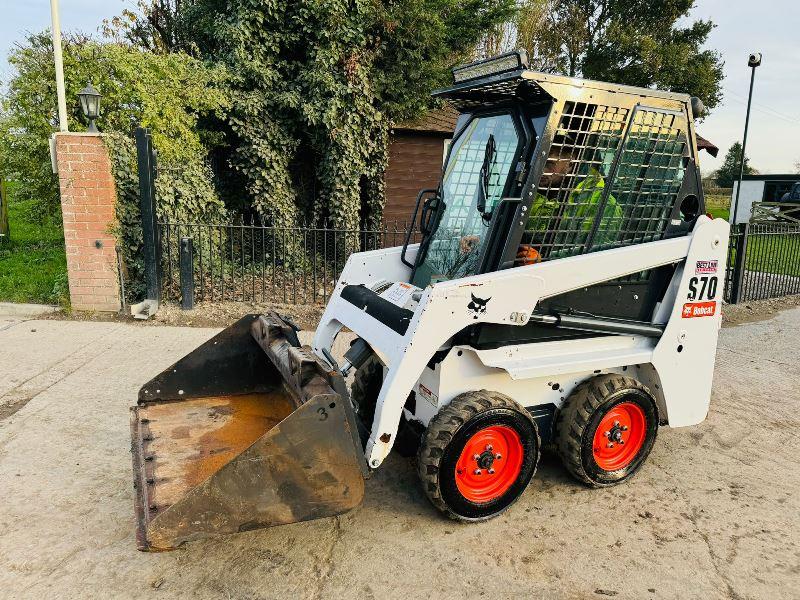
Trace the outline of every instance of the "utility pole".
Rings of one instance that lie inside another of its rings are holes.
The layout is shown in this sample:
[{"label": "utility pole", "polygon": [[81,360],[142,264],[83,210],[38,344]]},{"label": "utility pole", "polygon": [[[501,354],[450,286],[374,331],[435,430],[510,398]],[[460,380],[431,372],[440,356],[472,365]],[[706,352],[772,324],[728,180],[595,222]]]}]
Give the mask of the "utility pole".
[{"label": "utility pole", "polygon": [[740,160],[740,167],[737,188],[734,205],[732,223],[735,224],[737,218],[739,199],[741,188],[745,163],[745,154],[748,131],[750,114],[755,72],[756,68],[762,63],[762,57],[761,53],[753,53],[749,55],[748,64],[752,69],[747,108],[743,141],[742,142],[742,148]]},{"label": "utility pole", "polygon": [[61,34],[59,13],[58,0],[50,0],[51,7],[52,35],[55,68],[59,124],[59,130],[62,132],[68,132],[68,126],[63,69],[63,64]]}]

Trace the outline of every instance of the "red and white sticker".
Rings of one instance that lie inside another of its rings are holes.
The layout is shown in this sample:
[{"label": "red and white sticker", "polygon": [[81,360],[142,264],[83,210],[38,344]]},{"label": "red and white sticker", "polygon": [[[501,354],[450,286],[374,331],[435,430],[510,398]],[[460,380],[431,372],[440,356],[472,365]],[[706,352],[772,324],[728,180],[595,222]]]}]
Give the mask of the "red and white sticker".
[{"label": "red and white sticker", "polygon": [[718,260],[700,260],[696,262],[696,269],[695,274],[716,274],[718,269]]},{"label": "red and white sticker", "polygon": [[716,313],[717,302],[715,300],[710,302],[704,302],[684,303],[682,311],[682,318],[707,317],[715,315]]},{"label": "red and white sticker", "polygon": [[422,384],[420,383],[418,387],[421,396],[436,407],[438,404],[438,399],[437,395],[432,392],[432,391]]}]

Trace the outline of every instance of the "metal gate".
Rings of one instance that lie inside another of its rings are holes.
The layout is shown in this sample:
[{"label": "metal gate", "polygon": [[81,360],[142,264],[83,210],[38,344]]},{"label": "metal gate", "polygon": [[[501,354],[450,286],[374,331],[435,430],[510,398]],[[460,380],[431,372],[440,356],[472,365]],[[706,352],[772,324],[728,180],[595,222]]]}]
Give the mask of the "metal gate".
[{"label": "metal gate", "polygon": [[789,295],[800,294],[800,225],[789,223],[753,223],[732,225],[729,251],[728,270],[726,274],[726,300],[731,303],[780,297]]}]

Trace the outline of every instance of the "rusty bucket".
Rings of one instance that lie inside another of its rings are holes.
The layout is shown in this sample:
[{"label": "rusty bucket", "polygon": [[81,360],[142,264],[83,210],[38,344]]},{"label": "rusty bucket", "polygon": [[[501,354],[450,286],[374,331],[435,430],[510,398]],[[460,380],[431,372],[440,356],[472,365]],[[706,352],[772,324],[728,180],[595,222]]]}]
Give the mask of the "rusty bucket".
[{"label": "rusty bucket", "polygon": [[170,550],[189,540],[336,515],[351,509],[361,502],[367,469],[355,424],[355,416],[340,375],[298,342],[295,329],[279,314],[246,316],[161,373],[139,391],[138,405],[131,409],[132,447],[138,546],[140,550]]}]

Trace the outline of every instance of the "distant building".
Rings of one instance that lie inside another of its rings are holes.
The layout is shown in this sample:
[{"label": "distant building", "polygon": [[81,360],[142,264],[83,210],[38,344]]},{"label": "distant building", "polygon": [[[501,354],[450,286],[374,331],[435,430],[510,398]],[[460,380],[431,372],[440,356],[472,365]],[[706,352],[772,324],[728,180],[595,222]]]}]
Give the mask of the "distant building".
[{"label": "distant building", "polygon": [[438,187],[441,178],[443,161],[453,133],[459,113],[449,105],[444,108],[430,111],[421,119],[396,125],[390,132],[389,161],[385,175],[386,201],[383,213],[384,224],[389,225],[396,221],[402,223],[410,220],[417,195],[421,189]]},{"label": "distant building", "polygon": [[[753,204],[761,202],[777,202],[791,189],[792,185],[800,180],[800,174],[771,174],[767,175],[755,174],[743,176],[736,219],[730,222],[743,223],[747,222],[752,218]],[[731,210],[733,210],[738,182],[734,182],[731,199]]]}]

